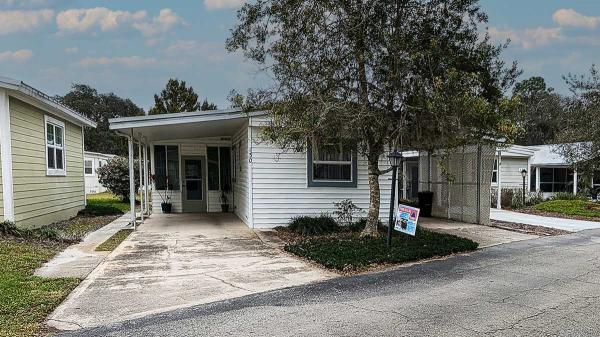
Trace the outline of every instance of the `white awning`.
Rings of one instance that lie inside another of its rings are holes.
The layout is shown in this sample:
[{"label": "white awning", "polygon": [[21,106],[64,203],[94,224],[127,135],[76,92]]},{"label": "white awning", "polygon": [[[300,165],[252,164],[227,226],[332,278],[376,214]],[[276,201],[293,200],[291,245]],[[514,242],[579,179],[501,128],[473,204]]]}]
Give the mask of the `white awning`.
[{"label": "white awning", "polygon": [[125,135],[130,136],[132,130],[136,138],[140,136],[147,141],[159,141],[211,137],[223,137],[232,136],[246,124],[249,118],[257,116],[262,116],[267,113],[263,111],[245,113],[238,109],[222,110],[202,111],[152,115],[109,119],[110,129],[115,130]]}]

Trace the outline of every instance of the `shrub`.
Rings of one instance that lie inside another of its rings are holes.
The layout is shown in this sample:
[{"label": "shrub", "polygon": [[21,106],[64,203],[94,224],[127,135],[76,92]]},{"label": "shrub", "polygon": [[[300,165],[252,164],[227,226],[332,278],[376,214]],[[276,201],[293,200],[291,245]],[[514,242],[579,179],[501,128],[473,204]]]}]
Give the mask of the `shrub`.
[{"label": "shrub", "polygon": [[[107,162],[105,165],[97,169],[98,179],[100,183],[116,196],[120,197],[123,201],[128,202],[130,193],[129,182],[129,165],[127,159],[120,157],[115,157]],[[139,189],[139,173],[138,164],[137,161],[134,165],[135,180],[135,189]]]},{"label": "shrub", "polygon": [[511,208],[513,203],[514,195],[515,194],[513,189],[501,189],[501,205],[502,207]]},{"label": "shrub", "polygon": [[338,209],[334,213],[337,217],[339,224],[343,226],[351,226],[356,215],[362,214],[362,209],[354,204],[352,200],[346,199],[339,202],[334,202],[334,206]]},{"label": "shrub", "polygon": [[292,231],[301,235],[305,236],[326,234],[335,232],[339,230],[339,227],[336,222],[331,216],[324,214],[316,217],[310,216],[300,216],[293,218],[289,224],[288,228]]},{"label": "shrub", "polygon": [[402,204],[408,206],[414,207],[418,207],[418,202],[417,200],[405,199],[401,199],[397,202],[400,204]]},{"label": "shrub", "polygon": [[526,198],[527,198],[526,202],[528,206],[531,206],[536,205],[545,201],[543,194],[541,191],[537,191],[539,192],[531,192],[527,194]]},{"label": "shrub", "polygon": [[568,192],[557,192],[550,198],[553,200],[584,200],[588,199],[586,198],[581,195],[576,195],[572,193]]},{"label": "shrub", "polygon": [[21,236],[22,234],[20,229],[13,222],[9,221],[2,221],[4,222],[0,222],[0,234],[8,236],[8,235],[13,236]]},{"label": "shrub", "polygon": [[58,232],[54,229],[47,227],[42,227],[42,228],[35,230],[35,232],[36,236],[42,239],[51,240],[56,240],[60,239]]}]

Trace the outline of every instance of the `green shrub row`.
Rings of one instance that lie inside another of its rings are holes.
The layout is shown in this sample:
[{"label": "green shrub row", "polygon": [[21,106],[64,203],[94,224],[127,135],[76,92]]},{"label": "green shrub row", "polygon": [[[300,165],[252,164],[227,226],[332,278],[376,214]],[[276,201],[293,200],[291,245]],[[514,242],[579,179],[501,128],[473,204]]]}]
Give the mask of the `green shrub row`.
[{"label": "green shrub row", "polygon": [[59,233],[54,229],[48,227],[44,227],[37,229],[29,229],[21,228],[17,227],[15,223],[10,221],[4,221],[0,223],[0,234],[4,236],[10,236],[22,238],[29,238],[47,240],[59,240],[60,238]]}]

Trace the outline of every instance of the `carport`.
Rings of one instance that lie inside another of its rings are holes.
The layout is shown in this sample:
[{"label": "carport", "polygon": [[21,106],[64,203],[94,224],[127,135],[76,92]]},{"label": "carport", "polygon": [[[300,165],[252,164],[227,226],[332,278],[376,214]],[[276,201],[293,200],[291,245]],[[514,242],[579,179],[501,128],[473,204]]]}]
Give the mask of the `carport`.
[{"label": "carport", "polygon": [[[232,155],[232,139],[246,127],[252,117],[263,115],[264,112],[245,113],[238,109],[203,111],[129,117],[110,119],[110,128],[128,139],[128,148],[130,179],[131,209],[135,209],[134,153],[137,145],[138,156],[143,162],[139,169],[140,186],[142,186],[140,215],[132,211],[131,222],[135,223],[138,215],[143,223],[144,218],[150,214],[152,208],[157,209],[161,204],[158,199],[169,193],[174,212],[221,212],[215,200],[221,197],[227,183],[223,176],[227,160],[222,159],[227,155],[230,162]],[[229,176],[229,187],[226,197],[233,208],[235,185]],[[217,171],[211,169],[209,163],[212,148],[217,150],[218,166]],[[157,152],[156,145],[165,147],[163,152]],[[216,181],[217,187],[210,188]],[[153,199],[150,194],[157,192]],[[157,157],[164,155],[165,159]],[[153,205],[149,204],[152,199]]]}]

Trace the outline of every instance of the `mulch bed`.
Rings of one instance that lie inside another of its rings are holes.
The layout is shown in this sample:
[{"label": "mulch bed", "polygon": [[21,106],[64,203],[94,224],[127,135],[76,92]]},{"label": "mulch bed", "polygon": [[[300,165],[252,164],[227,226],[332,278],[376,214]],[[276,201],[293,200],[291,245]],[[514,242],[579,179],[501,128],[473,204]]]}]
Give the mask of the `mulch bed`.
[{"label": "mulch bed", "polygon": [[513,209],[509,210],[521,213],[550,217],[568,219],[588,221],[595,221],[600,222],[600,218],[596,217],[590,217],[574,215],[567,215],[559,213],[537,210],[531,207],[525,207],[527,208]]},{"label": "mulch bed", "polygon": [[540,226],[508,222],[495,220],[491,220],[491,226],[494,227],[506,230],[535,235],[542,236],[556,236],[569,234],[573,233],[568,231],[564,230]]}]

